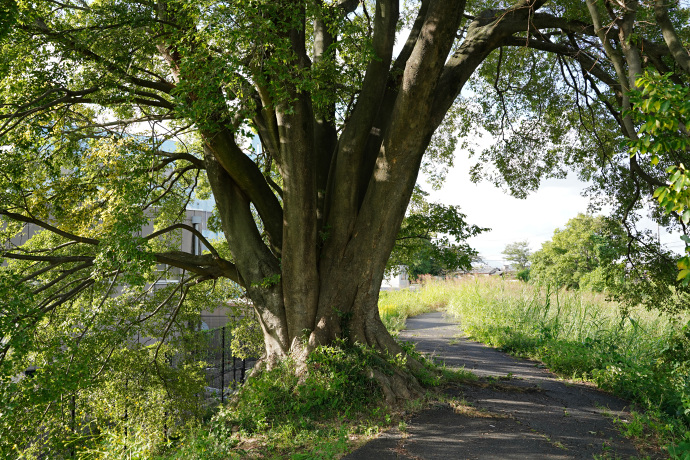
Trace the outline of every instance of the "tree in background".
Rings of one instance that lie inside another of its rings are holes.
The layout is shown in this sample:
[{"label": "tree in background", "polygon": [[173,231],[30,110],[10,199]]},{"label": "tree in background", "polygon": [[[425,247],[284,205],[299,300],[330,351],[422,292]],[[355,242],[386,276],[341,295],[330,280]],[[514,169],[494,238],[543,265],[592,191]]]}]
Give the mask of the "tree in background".
[{"label": "tree in background", "polygon": [[620,224],[602,216],[594,217],[590,215],[581,214],[569,220],[564,229],[556,229],[551,240],[543,244],[541,249],[532,255],[531,276],[536,281],[570,289],[589,289],[602,292],[611,282],[611,277],[621,277],[627,251],[627,240],[625,231]]},{"label": "tree in background", "polygon": [[512,262],[515,267],[519,272],[528,268],[531,252],[528,241],[525,240],[507,244],[502,253],[508,261]]},{"label": "tree in background", "polygon": [[466,217],[457,206],[448,206],[438,203],[429,203],[426,199],[427,193],[417,187],[408,208],[408,213],[403,221],[387,266],[387,272],[394,273],[397,267],[405,265],[411,278],[424,274],[439,276],[458,269],[468,270],[479,253],[463,242],[468,238],[475,236],[489,229],[467,224]]}]

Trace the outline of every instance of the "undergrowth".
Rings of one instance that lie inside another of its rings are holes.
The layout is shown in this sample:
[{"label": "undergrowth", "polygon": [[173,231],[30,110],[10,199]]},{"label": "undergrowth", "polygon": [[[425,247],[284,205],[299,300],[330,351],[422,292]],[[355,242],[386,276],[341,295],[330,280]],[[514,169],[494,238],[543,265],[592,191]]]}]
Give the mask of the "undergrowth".
[{"label": "undergrowth", "polygon": [[[409,401],[406,407],[394,408],[384,405],[380,387],[371,376],[372,367],[388,373],[405,365],[405,359],[400,356],[391,356],[386,359],[369,348],[338,343],[331,346],[320,347],[309,356],[305,373],[296,372],[294,363],[286,361],[269,371],[264,371],[248,379],[244,386],[206,424],[190,427],[185,437],[170,445],[166,454],[161,455],[160,459],[212,459],[253,458],[331,459],[351,450],[351,439],[367,439],[401,419],[403,412],[421,407],[423,400]],[[408,353],[425,364],[427,370],[416,375],[419,381],[429,387],[437,386],[446,381],[466,378],[464,373],[437,372],[434,367],[411,348],[406,346]]]},{"label": "undergrowth", "polygon": [[448,311],[459,318],[466,333],[472,338],[517,355],[540,360],[552,370],[566,377],[594,382],[599,387],[638,404],[645,410],[637,413],[635,423],[643,425],[646,429],[638,429],[638,438],[653,438],[680,458],[690,444],[684,441],[690,425],[690,334],[685,317],[671,317],[644,310],[632,310],[623,314],[615,304],[606,301],[603,297],[575,291],[552,290],[547,287],[535,287],[522,282],[496,279],[477,279],[457,282],[437,283],[436,290],[443,289],[448,303]]}]

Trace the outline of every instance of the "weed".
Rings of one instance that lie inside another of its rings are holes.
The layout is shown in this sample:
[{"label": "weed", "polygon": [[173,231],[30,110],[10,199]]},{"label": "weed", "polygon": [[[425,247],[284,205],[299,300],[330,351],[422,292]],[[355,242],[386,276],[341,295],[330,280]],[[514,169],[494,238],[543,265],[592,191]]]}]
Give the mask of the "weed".
[{"label": "weed", "polygon": [[[377,435],[381,430],[396,424],[402,433],[408,428],[398,411],[382,405],[381,390],[376,381],[369,377],[369,369],[377,367],[384,372],[392,372],[393,367],[405,367],[405,358],[401,356],[382,357],[369,348],[341,343],[330,346],[319,347],[308,357],[306,373],[298,374],[295,363],[286,361],[249,379],[225,406],[221,408],[204,429],[190,429],[182,440],[170,445],[167,459],[207,459],[260,457],[265,458],[328,459],[340,456],[348,450],[351,439],[365,438]],[[461,371],[440,373],[408,344],[402,344],[406,354],[425,364],[427,370],[418,373],[419,379],[431,385],[445,384],[444,374],[459,380],[465,374]],[[405,411],[419,410],[425,403],[421,400],[406,401]]]}]

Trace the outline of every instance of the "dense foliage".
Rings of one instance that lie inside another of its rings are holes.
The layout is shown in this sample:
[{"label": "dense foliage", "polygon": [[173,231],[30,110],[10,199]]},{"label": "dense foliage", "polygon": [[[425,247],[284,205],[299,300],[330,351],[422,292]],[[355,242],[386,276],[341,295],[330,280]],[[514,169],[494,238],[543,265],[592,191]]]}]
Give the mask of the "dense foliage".
[{"label": "dense foliage", "polygon": [[581,214],[569,221],[563,229],[557,229],[551,240],[543,244],[542,248],[533,254],[530,275],[533,281],[558,288],[579,289],[605,292],[609,297],[618,301],[623,309],[629,309],[641,305],[654,310],[676,313],[686,310],[690,294],[686,285],[678,282],[678,270],[675,262],[677,255],[662,247],[651,232],[640,233],[632,240],[623,225],[611,218]]},{"label": "dense foliage", "polygon": [[[668,184],[657,188],[654,193],[665,213],[677,217],[684,229],[690,222],[690,177],[683,161],[683,153],[690,150],[690,93],[690,89],[673,81],[671,74],[660,76],[652,76],[645,74],[635,82],[640,89],[631,96],[634,107],[632,114],[634,120],[641,125],[638,139],[631,142],[631,155],[650,155],[652,164],[658,164],[662,159],[673,158],[676,162],[667,168]],[[686,255],[677,262],[679,271],[678,280],[682,280],[686,287],[690,281],[690,256]],[[686,252],[690,253],[690,240],[684,233],[682,238],[686,245]]]},{"label": "dense foliage", "polygon": [[461,269],[468,270],[479,254],[464,241],[489,229],[466,223],[466,216],[460,212],[459,207],[427,202],[425,198],[428,194],[417,188],[408,207],[408,213],[402,223],[392,252],[387,265],[387,272],[394,272],[398,266],[405,265],[411,278],[427,274],[438,276]]},{"label": "dense foliage", "polygon": [[587,289],[597,291],[602,291],[622,278],[623,273],[622,269],[627,251],[627,239],[621,225],[602,216],[594,217],[589,215],[581,214],[569,221],[563,229],[556,229],[551,240],[544,243],[541,249],[532,255],[531,274],[533,279],[544,284],[550,284],[557,288],[564,287],[571,289]]}]

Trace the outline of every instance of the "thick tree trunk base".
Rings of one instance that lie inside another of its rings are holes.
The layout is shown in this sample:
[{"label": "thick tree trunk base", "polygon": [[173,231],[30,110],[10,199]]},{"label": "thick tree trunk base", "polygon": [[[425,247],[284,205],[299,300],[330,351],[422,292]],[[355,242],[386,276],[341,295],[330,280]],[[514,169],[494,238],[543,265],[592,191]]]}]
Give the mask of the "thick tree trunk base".
[{"label": "thick tree trunk base", "polygon": [[[366,371],[367,377],[376,381],[381,390],[385,403],[390,406],[398,406],[403,402],[424,397],[425,390],[415,375],[415,370],[422,368],[426,373],[430,371],[416,360],[408,356],[405,367],[399,367],[387,361],[388,353],[382,353],[379,357],[375,366],[369,366]],[[305,353],[298,357],[285,357],[293,362],[293,370],[302,385],[309,373]],[[279,362],[275,357],[269,360],[264,357],[257,362],[248,376],[249,379],[258,377],[262,372],[272,370]]]},{"label": "thick tree trunk base", "polygon": [[[257,364],[252,376],[259,375],[263,370],[270,371],[287,360],[290,364],[288,368],[298,379],[299,383],[304,383],[309,375],[308,357],[320,346],[326,346],[365,347],[366,365],[363,373],[377,383],[386,404],[397,405],[401,402],[422,397],[425,391],[417,377],[435,373],[418,360],[408,354],[389,333],[378,314],[378,289],[373,292],[367,291],[360,301],[349,307],[340,309],[333,307],[315,321],[316,326],[308,333],[303,329],[300,336],[294,336],[294,329],[284,342],[267,341],[266,354]],[[286,335],[271,332],[264,328],[264,339]],[[353,353],[359,353],[353,349]]]},{"label": "thick tree trunk base", "polygon": [[[434,373],[415,358],[407,354],[403,348],[385,331],[385,335],[376,335],[376,341],[366,345],[369,349],[368,359],[371,364],[366,369],[366,376],[378,384],[385,403],[390,406],[397,406],[406,401],[420,398],[425,395],[425,390],[416,375]],[[299,384],[304,383],[309,373],[308,359],[309,355],[317,347],[305,344],[301,347],[295,347],[284,355],[273,354],[269,357],[265,356],[258,361],[250,374],[249,378],[254,378],[264,371],[269,371],[275,368],[285,360],[290,360],[290,368],[298,378]]]}]

